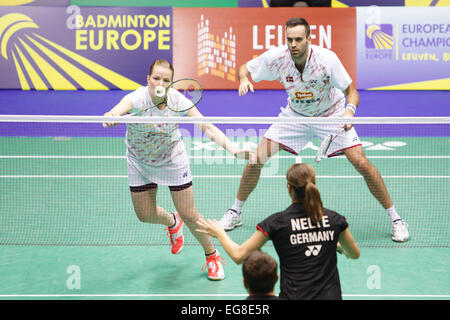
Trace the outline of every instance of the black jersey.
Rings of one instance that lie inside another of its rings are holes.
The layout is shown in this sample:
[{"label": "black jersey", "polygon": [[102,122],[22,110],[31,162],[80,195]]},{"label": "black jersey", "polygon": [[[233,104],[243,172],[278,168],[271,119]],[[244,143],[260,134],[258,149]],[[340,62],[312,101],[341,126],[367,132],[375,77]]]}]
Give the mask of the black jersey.
[{"label": "black jersey", "polygon": [[272,240],[280,260],[280,298],[287,299],[342,299],[340,283],[337,267],[337,260],[336,247],[340,233],[349,226],[344,217],[333,211],[324,208],[323,220],[315,224],[308,218],[304,209],[299,203],[293,203],[286,210],[273,214],[258,224],[257,229],[261,231]]}]

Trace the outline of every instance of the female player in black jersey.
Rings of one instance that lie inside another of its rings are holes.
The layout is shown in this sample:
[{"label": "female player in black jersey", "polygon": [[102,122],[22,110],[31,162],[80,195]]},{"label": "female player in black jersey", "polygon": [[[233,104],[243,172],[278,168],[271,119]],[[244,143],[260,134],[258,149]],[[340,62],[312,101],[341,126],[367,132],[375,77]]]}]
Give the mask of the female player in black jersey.
[{"label": "female player in black jersey", "polygon": [[272,240],[280,260],[280,298],[287,299],[342,299],[341,289],[337,265],[337,259],[336,250],[344,254],[350,259],[359,259],[360,252],[348,228],[348,224],[343,216],[333,211],[324,208],[319,191],[315,184],[315,170],[310,164],[294,164],[287,170],[287,189],[293,203],[284,211],[273,214],[258,224],[255,233],[241,245],[236,244],[227,234],[221,225],[215,220],[206,220],[202,219],[198,221],[200,227],[199,232],[203,232],[215,237],[220,241],[228,254],[236,263],[240,264],[250,252],[260,249],[268,240]]}]

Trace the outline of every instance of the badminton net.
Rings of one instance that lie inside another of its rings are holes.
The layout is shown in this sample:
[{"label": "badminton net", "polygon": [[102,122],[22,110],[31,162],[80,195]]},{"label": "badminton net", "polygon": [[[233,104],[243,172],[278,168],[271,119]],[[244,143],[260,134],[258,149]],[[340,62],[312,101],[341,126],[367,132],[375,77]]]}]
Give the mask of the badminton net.
[{"label": "badminton net", "polygon": [[[114,128],[102,128],[106,117],[34,116],[3,116],[0,121],[0,245],[73,245],[78,246],[157,245],[170,245],[163,226],[140,222],[135,213],[129,191],[125,138],[126,126],[137,122],[156,125],[178,122],[192,172],[196,207],[204,217],[219,220],[234,202],[246,161],[235,158],[205,136],[195,123],[214,122],[238,148],[255,149],[270,126],[280,126],[287,123],[301,126],[309,136],[306,144],[297,154],[281,151],[263,166],[258,185],[249,197],[242,211],[243,225],[229,233],[235,242],[242,243],[255,231],[256,224],[272,214],[284,210],[290,204],[285,177],[287,169],[295,162],[310,163],[316,169],[317,183],[325,207],[338,212],[346,217],[355,240],[361,246],[450,247],[450,118],[359,118],[351,119],[360,138],[360,144],[369,161],[378,169],[399,214],[408,224],[410,240],[402,244],[392,242],[390,220],[385,210],[370,192],[363,178],[344,155],[323,159],[318,164],[314,159],[321,142],[312,128],[340,125],[343,119],[221,118],[158,118],[138,117],[106,120],[121,122]],[[170,213],[176,209],[167,186],[159,185],[156,203]],[[187,245],[199,245],[186,227],[185,240]]]}]

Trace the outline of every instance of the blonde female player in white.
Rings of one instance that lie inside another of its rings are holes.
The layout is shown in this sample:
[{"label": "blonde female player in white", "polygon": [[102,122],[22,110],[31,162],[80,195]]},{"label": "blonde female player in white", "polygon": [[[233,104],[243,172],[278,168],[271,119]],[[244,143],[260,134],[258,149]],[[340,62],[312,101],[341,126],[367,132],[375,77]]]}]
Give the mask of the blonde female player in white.
[{"label": "blonde female player in white", "polygon": [[[249,75],[257,82],[264,80],[272,81],[276,80],[283,84],[288,95],[288,105],[281,109],[280,117],[353,117],[359,103],[359,95],[343,65],[332,51],[311,44],[310,27],[304,18],[291,18],[286,23],[286,35],[287,45],[273,48],[246,63],[239,68],[239,95],[243,96],[249,91],[254,91]],[[242,177],[235,202],[220,221],[226,231],[242,225],[241,211],[246,200],[257,185],[262,168],[269,159],[281,149],[297,154],[315,135],[322,139],[328,135],[337,133],[340,127],[325,128],[317,125],[287,124],[279,124],[271,125],[257,149],[258,162],[254,164],[247,164]],[[354,167],[363,177],[371,193],[386,210],[392,223],[392,240],[398,242],[408,241],[409,235],[406,222],[399,216],[389,195],[381,175],[364,154],[358,135],[351,124],[347,124],[342,128],[346,131],[338,136],[331,144],[327,154],[328,157],[344,154]]]},{"label": "blonde female player in white", "polygon": [[[208,278],[212,280],[220,280],[224,279],[223,259],[213,245],[210,236],[196,231],[196,223],[201,217],[195,206],[191,172],[185,147],[177,124],[147,124],[129,123],[127,127],[126,137],[128,177],[132,200],[137,217],[141,222],[166,225],[172,246],[172,254],[177,254],[181,252],[184,244],[183,227],[185,223],[194,236],[203,247],[207,261],[203,268],[208,267]],[[104,115],[109,116],[122,116],[128,113],[134,113],[144,110],[141,116],[156,116],[160,117],[185,115],[191,117],[203,117],[195,106],[184,113],[176,112],[169,109],[155,89],[161,86],[167,89],[173,80],[174,70],[171,64],[165,60],[157,60],[151,65],[147,81],[147,86],[141,87],[125,96],[117,105]],[[199,125],[202,131],[213,141],[238,158],[249,158],[250,152],[237,150],[225,135],[213,125],[204,123]],[[177,212],[169,213],[163,208],[156,204],[157,185],[168,185]],[[179,103],[192,103],[176,90],[169,90],[167,94],[178,94]],[[116,125],[113,123],[105,123],[105,127]]]}]

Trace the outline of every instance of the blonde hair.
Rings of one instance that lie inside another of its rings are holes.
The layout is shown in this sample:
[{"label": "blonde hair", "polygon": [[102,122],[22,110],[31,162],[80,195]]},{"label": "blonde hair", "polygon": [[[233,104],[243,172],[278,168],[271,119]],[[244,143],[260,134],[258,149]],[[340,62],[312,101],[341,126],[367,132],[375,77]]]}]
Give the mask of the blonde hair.
[{"label": "blonde hair", "polygon": [[155,66],[160,66],[168,68],[172,71],[172,79],[174,74],[174,69],[171,63],[164,59],[160,59],[155,61],[154,61],[150,67],[149,71],[149,75],[151,75]]},{"label": "blonde hair", "polygon": [[306,212],[308,217],[315,223],[319,222],[322,219],[324,210],[323,205],[319,191],[316,185],[316,181],[315,170],[311,165],[303,163],[298,163],[291,166],[288,170],[286,176],[287,182],[291,187],[291,197],[301,203]]}]

